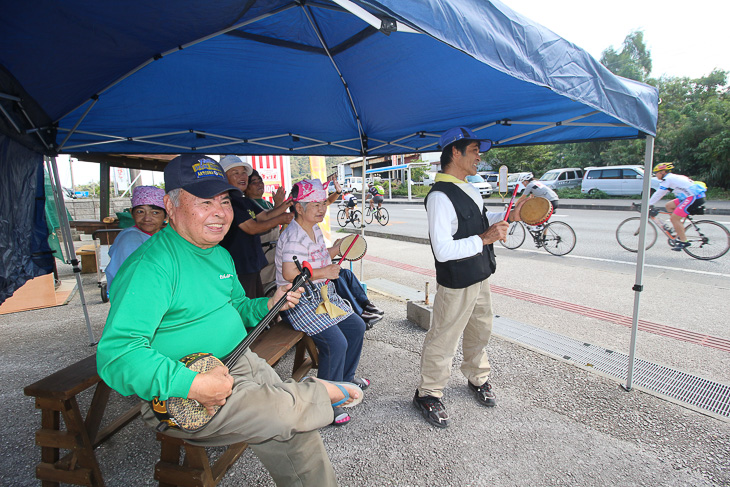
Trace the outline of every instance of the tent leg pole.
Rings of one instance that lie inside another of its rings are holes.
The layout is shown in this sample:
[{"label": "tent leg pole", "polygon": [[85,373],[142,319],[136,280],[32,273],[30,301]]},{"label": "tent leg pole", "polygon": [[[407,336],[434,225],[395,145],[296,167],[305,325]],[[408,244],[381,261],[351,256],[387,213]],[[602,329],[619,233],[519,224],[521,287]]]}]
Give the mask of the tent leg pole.
[{"label": "tent leg pole", "polygon": [[627,381],[624,389],[630,391],[632,387],[635,357],[641,294],[643,287],[643,275],[645,256],[646,229],[648,224],[648,215],[649,209],[648,205],[651,182],[654,141],[654,137],[648,135],[646,139],[644,176],[643,184],[641,216],[639,245],[637,255],[635,284],[633,288],[634,294],[634,305],[632,319],[631,337],[629,359],[627,374]]},{"label": "tent leg pole", "polygon": [[[361,227],[358,231],[363,239],[365,236],[365,212],[366,206],[365,202],[366,196],[366,185],[367,163],[367,158],[363,147],[362,172],[362,198]],[[359,259],[359,273],[358,278],[361,282],[363,281],[364,267],[364,259]]]},{"label": "tent leg pole", "polygon": [[70,225],[67,215],[64,199],[60,192],[61,185],[56,158],[49,159],[46,160],[51,170],[55,186],[54,196],[56,200],[60,225],[67,254],[68,262],[72,265],[77,284],[91,347],[97,343],[92,329],[85,299],[81,276],[81,270],[73,246]]}]

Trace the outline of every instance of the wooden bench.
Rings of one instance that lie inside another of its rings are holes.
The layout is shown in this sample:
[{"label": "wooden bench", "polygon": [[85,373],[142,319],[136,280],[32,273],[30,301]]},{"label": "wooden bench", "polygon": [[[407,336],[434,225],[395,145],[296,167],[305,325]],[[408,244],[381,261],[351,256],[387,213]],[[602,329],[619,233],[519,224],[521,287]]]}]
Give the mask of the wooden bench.
[{"label": "wooden bench", "polygon": [[[112,390],[97,375],[96,355],[92,355],[26,387],[24,394],[35,398],[35,407],[41,410],[41,427],[35,432],[36,444],[41,447],[41,460],[36,469],[36,475],[44,487],[57,486],[61,483],[90,486],[104,486],[103,475],[93,450],[121,429],[140,413],[140,402],[113,419],[110,424],[100,429]],[[245,449],[245,443],[233,445],[211,466],[208,461],[205,448],[189,444],[181,440],[162,434],[157,434],[161,444],[161,458],[155,468],[155,479],[159,480],[161,486],[180,485],[210,486],[216,485]],[[279,320],[258,337],[251,349],[273,366],[292,348],[296,347],[292,377],[299,381],[313,367],[317,366],[316,348],[312,339]],[[77,396],[95,386],[94,392],[85,417],[82,413]],[[186,452],[184,464],[180,465],[180,453],[183,448]],[[61,450],[69,451],[61,457]]]}]

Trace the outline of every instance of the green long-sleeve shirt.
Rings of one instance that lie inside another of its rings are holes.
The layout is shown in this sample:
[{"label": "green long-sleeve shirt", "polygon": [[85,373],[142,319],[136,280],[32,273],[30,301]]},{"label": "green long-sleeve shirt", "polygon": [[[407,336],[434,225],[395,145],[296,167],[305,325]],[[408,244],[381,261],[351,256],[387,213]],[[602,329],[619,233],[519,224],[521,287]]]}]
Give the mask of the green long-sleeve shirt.
[{"label": "green long-sleeve shirt", "polygon": [[246,336],[245,326],[255,326],[268,311],[266,298],[248,299],[236,276],[232,258],[226,250],[218,246],[204,250],[184,240],[170,225],[148,240],[124,263],[114,281],[114,294],[105,328],[97,350],[97,368],[102,379],[114,389],[124,395],[136,394],[147,401],[156,396],[163,400],[172,397],[186,397],[196,374],[178,360],[191,353],[206,352],[220,358],[229,354]]}]

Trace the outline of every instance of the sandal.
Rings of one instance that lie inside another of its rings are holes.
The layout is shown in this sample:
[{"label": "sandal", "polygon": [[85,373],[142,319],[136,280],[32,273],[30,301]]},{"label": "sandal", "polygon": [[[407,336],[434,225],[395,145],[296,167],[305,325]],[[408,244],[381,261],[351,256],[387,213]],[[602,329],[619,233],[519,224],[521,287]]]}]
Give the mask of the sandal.
[{"label": "sandal", "polygon": [[[328,382],[336,386],[343,394],[344,398],[332,404],[332,408],[343,407],[351,407],[355,406],[361,402],[365,393],[360,392],[357,398],[352,398],[347,390],[344,386],[349,385],[347,386],[359,387],[358,385],[350,382],[341,382],[329,381],[322,379],[317,379],[323,381]],[[348,400],[352,399],[351,403],[345,404]]]},{"label": "sandal", "polygon": [[360,388],[360,389],[364,391],[366,389],[370,386],[371,382],[369,379],[363,378],[355,378],[352,382]]},{"label": "sandal", "polygon": [[351,416],[340,407],[334,407],[334,419],[331,424],[334,426],[342,426],[348,424],[352,420]]}]

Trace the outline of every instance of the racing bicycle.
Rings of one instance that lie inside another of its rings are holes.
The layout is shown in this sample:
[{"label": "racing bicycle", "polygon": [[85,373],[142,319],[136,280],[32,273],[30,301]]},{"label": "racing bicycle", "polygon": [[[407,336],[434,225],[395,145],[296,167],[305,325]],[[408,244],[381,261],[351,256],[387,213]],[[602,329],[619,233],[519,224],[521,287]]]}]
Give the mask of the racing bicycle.
[{"label": "racing bicycle", "polygon": [[516,249],[522,245],[528,232],[531,236],[537,248],[543,248],[551,254],[559,256],[566,255],[574,249],[576,242],[576,236],[574,231],[571,226],[566,223],[558,221],[551,222],[544,225],[531,226],[519,221],[510,224],[505,241],[500,241],[503,246],[509,249]]},{"label": "racing bicycle", "polygon": [[369,224],[373,222],[373,218],[384,227],[389,221],[389,215],[387,209],[383,207],[372,209],[368,206],[365,211],[365,222]]},{"label": "racing bicycle", "polygon": [[337,219],[338,223],[341,227],[345,227],[348,223],[352,223],[355,228],[361,228],[362,224],[361,211],[351,207],[349,219],[347,218],[345,208],[341,207],[337,214]]},{"label": "racing bicycle", "polygon": [[[687,240],[692,245],[682,248],[686,253],[699,260],[713,260],[725,255],[730,249],[730,232],[722,224],[709,220],[693,220],[693,216],[689,215],[683,219]],[[670,220],[662,218],[670,214],[666,211],[661,211],[655,216],[649,216],[646,234],[645,247],[646,251],[655,244],[659,231],[666,236],[668,245],[673,248],[676,244],[676,233]],[[638,252],[641,217],[630,217],[619,224],[616,233],[617,242],[625,249],[631,252]],[[633,202],[632,206],[635,210],[640,211],[640,206]]]}]

